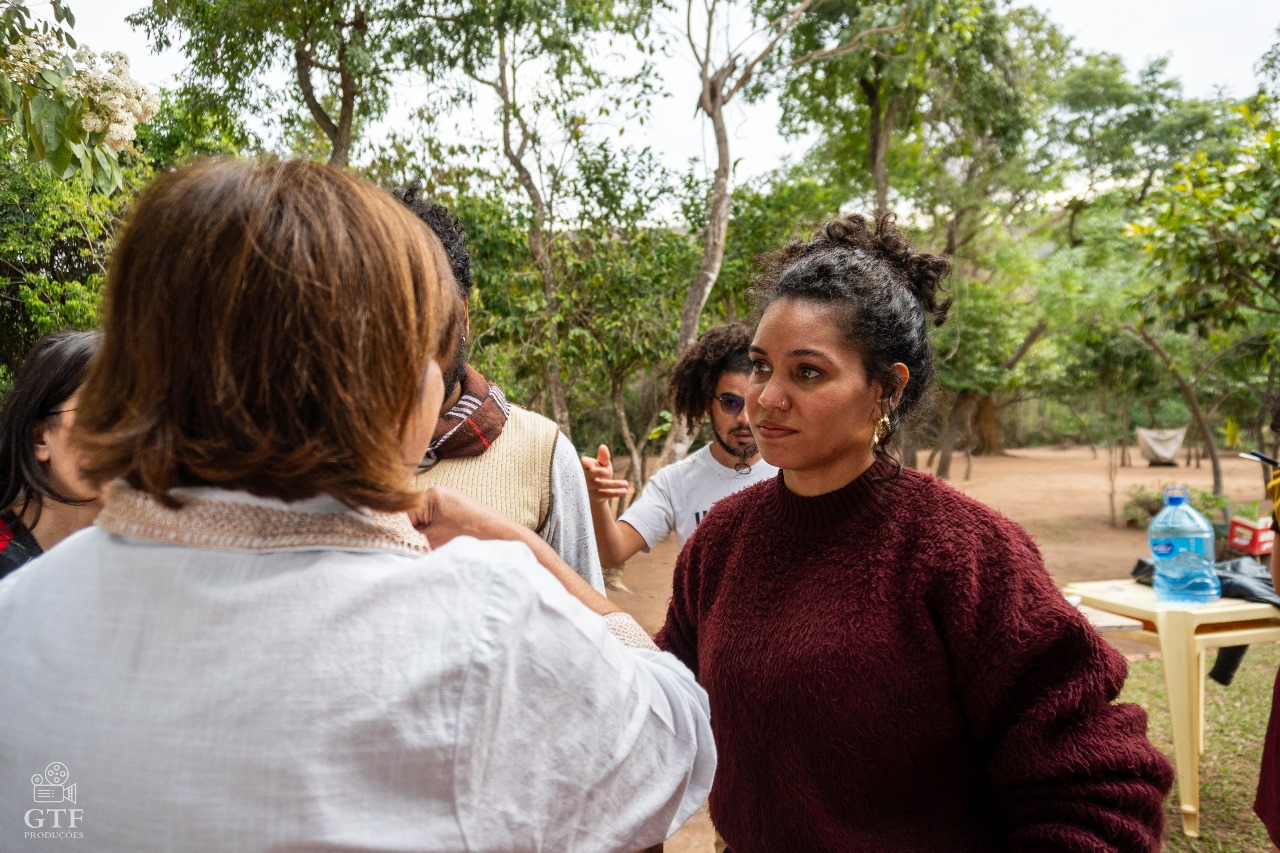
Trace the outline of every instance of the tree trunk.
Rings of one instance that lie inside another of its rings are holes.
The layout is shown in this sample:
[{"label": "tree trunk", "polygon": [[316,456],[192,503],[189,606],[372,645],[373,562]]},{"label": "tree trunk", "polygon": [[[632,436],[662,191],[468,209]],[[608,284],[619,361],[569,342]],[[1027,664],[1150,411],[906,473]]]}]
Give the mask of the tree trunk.
[{"label": "tree trunk", "polygon": [[910,424],[904,424],[899,431],[897,438],[900,443],[900,455],[903,467],[918,468],[917,421]]},{"label": "tree trunk", "polygon": [[[555,319],[558,300],[558,287],[552,254],[548,239],[549,208],[523,158],[534,137],[518,114],[507,78],[508,60],[504,44],[500,39],[498,80],[495,89],[501,101],[503,151],[506,158],[516,171],[518,180],[530,200],[534,214],[528,237],[530,253],[541,274],[544,290],[547,328],[546,335],[551,345],[551,354],[544,369],[544,377],[551,402],[553,417],[562,433],[572,442],[572,434],[566,396],[561,375],[561,363],[555,352],[559,342],[559,328]],[[512,124],[518,125],[521,137],[518,147],[512,143]]]},{"label": "tree trunk", "polygon": [[1066,406],[1068,411],[1076,420],[1080,425],[1086,442],[1092,453],[1093,458],[1097,459],[1097,449],[1088,428],[1087,424],[1073,406]]},{"label": "tree trunk", "polygon": [[926,469],[932,469],[939,454],[942,438],[948,430],[952,408],[949,406],[942,412],[938,443],[931,449],[925,465]]},{"label": "tree trunk", "polygon": [[[699,269],[685,297],[677,339],[676,358],[680,358],[696,342],[701,314],[716,282],[723,263],[732,198],[729,182],[732,165],[728,134],[723,113],[725,101],[724,94],[726,82],[737,68],[737,60],[731,59],[713,75],[702,78],[703,88],[698,105],[711,121],[716,141],[717,158],[708,217],[703,236],[703,253]],[[691,440],[682,419],[674,419],[660,455],[659,466],[666,465],[686,455]]]},{"label": "tree trunk", "polygon": [[[999,415],[1000,409],[995,399],[994,392],[989,392],[978,398],[975,394],[976,418],[978,429],[978,442],[972,453],[978,455],[998,456],[1005,454],[1000,433]],[[1013,369],[1047,330],[1048,320],[1042,317],[1028,332],[1017,348],[1001,365],[1001,371],[1007,372]]]},{"label": "tree trunk", "polygon": [[642,447],[637,445],[630,427],[623,400],[623,378],[615,373],[611,378],[611,397],[615,414],[630,461],[626,477],[631,486],[634,493],[639,491],[643,471]]},{"label": "tree trunk", "polygon": [[1116,498],[1116,484],[1118,469],[1117,451],[1114,425],[1110,416],[1109,398],[1105,386],[1101,388],[1100,402],[1105,426],[1105,439],[1107,447],[1107,469],[1109,488],[1109,501],[1111,524],[1114,529],[1119,526]]},{"label": "tree trunk", "polygon": [[1048,322],[1046,318],[1041,318],[1028,333],[1015,351],[1001,366],[1004,371],[1012,370],[1039,339],[1047,329]]},{"label": "tree trunk", "polygon": [[[1277,363],[1273,360],[1269,366],[1266,387],[1263,396],[1263,404],[1259,408],[1253,427],[1253,433],[1256,448],[1264,453],[1268,451],[1264,435],[1264,425],[1273,409],[1274,405],[1275,385],[1277,369]],[[1269,481],[1272,472],[1268,466],[1260,465],[1264,488]]]},{"label": "tree trunk", "polygon": [[1120,467],[1131,467],[1132,463],[1129,450],[1129,438],[1131,423],[1130,401],[1122,397],[1119,401],[1120,415],[1120,426],[1119,443],[1121,452]]},{"label": "tree trunk", "polygon": [[868,164],[873,180],[875,191],[877,216],[888,212],[887,152],[890,138],[900,105],[900,98],[890,97],[887,103],[883,100],[881,86],[881,68],[883,60],[876,62],[877,71],[873,78],[863,78],[859,83],[867,99],[869,117],[867,130],[868,138]]},{"label": "tree trunk", "polygon": [[938,432],[938,440],[930,450],[925,466],[926,469],[932,470],[940,452],[942,438],[948,430],[952,411],[952,406],[949,404],[942,407]]},{"label": "tree trunk", "polygon": [[1155,340],[1145,328],[1137,327],[1135,331],[1152,351],[1163,361],[1178,385],[1183,396],[1202,435],[1206,451],[1210,458],[1213,477],[1213,495],[1223,495],[1223,479],[1221,463],[1208,421],[1201,408],[1190,384],[1174,366],[1171,357]]},{"label": "tree trunk", "polygon": [[966,391],[959,392],[947,418],[946,426],[940,444],[939,456],[936,476],[941,479],[949,479],[951,472],[951,464],[956,436],[961,429],[967,430],[976,397],[973,391]]},{"label": "tree trunk", "polygon": [[699,107],[711,120],[716,141],[717,163],[714,175],[709,213],[703,236],[703,254],[699,270],[690,286],[683,305],[677,343],[677,358],[683,355],[696,340],[700,316],[718,277],[723,261],[732,198],[729,183],[732,164],[727,130],[723,113],[724,106],[723,95],[725,82],[736,69],[736,60],[731,60],[709,78],[704,78]]},{"label": "tree trunk", "polygon": [[996,456],[1005,455],[1000,432],[999,414],[1000,410],[995,401],[994,394],[990,392],[976,399],[976,421],[978,432],[977,448],[973,451],[974,455]]},{"label": "tree trunk", "polygon": [[[347,164],[350,150],[355,91],[354,82],[344,64],[341,73],[341,87],[342,95],[340,120],[335,122],[325,110],[314,92],[311,71],[315,64],[313,59],[304,47],[299,45],[295,47],[295,74],[304,102],[317,126],[329,141],[331,146],[329,164],[343,169]],[[345,50],[340,48],[340,57],[345,56]]]}]

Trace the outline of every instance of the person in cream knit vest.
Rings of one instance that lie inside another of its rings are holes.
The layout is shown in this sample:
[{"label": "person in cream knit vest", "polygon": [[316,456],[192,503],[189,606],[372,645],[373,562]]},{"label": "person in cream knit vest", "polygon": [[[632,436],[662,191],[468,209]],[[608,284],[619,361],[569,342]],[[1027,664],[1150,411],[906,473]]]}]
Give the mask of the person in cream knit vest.
[{"label": "person in cream knit vest", "polygon": [[575,448],[550,419],[508,402],[501,389],[468,364],[468,314],[466,308],[473,282],[465,229],[455,213],[422,195],[420,181],[390,191],[432,229],[443,244],[464,302],[463,330],[452,365],[445,369],[445,398],[436,430],[416,480],[420,490],[434,485],[454,488],[538,534],[584,579],[602,593],[604,585],[594,533],[586,483]]}]

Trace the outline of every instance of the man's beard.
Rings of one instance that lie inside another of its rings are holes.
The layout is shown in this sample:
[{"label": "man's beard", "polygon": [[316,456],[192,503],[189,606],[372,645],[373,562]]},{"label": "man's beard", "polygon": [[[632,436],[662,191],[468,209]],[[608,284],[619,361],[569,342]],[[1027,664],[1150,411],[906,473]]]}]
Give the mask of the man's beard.
[{"label": "man's beard", "polygon": [[456,350],[453,364],[448,372],[444,376],[444,400],[450,399],[456,389],[462,382],[465,374],[469,356],[469,348],[465,336],[460,336]]},{"label": "man's beard", "polygon": [[757,444],[753,442],[742,447],[738,447],[728,442],[720,433],[713,423],[712,430],[716,440],[725,451],[735,458],[741,460],[744,464],[747,459],[756,456],[759,452]]}]

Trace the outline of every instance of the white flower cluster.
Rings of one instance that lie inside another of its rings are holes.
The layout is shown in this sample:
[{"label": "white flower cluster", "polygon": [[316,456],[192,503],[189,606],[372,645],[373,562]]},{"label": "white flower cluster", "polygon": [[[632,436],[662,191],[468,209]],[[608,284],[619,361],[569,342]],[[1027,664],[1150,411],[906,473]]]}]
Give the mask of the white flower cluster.
[{"label": "white flower cluster", "polygon": [[73,57],[77,71],[64,82],[68,93],[85,98],[87,104],[81,127],[87,132],[94,134],[105,132],[104,145],[118,152],[126,148],[136,135],[136,125],[150,120],[159,109],[159,99],[129,74],[129,58],[122,52],[106,52],[100,56],[82,46]]},{"label": "white flower cluster", "polygon": [[[81,124],[84,131],[91,134],[104,134],[103,143],[113,151],[123,151],[136,136],[136,125],[150,120],[159,109],[159,99],[129,74],[129,59],[124,53],[110,52],[99,55],[82,46],[73,56],[74,72],[62,82],[68,95],[85,100],[85,113]],[[47,89],[50,84],[39,76],[43,70],[61,73],[63,64],[62,44],[52,34],[35,31],[10,47],[6,56],[0,56],[0,73],[15,83]]]},{"label": "white flower cluster", "polygon": [[56,71],[60,68],[62,57],[58,50],[60,46],[52,34],[37,31],[27,34],[23,40],[12,45],[9,49],[7,55],[0,56],[0,73],[18,85],[37,84],[38,73],[44,70]]}]

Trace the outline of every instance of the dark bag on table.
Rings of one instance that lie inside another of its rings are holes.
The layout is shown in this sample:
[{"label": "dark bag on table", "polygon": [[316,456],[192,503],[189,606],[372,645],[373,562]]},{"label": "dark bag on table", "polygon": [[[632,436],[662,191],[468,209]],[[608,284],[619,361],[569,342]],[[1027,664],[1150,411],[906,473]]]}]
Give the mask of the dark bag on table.
[{"label": "dark bag on table", "polygon": [[[1223,596],[1280,606],[1280,597],[1275,590],[1269,569],[1253,557],[1246,556],[1215,563],[1215,571],[1222,587]],[[1230,684],[1249,646],[1233,646],[1220,648],[1208,676],[1224,686]],[[1144,557],[1138,559],[1131,573],[1138,582],[1153,585],[1155,569],[1154,562],[1149,558]]]}]

